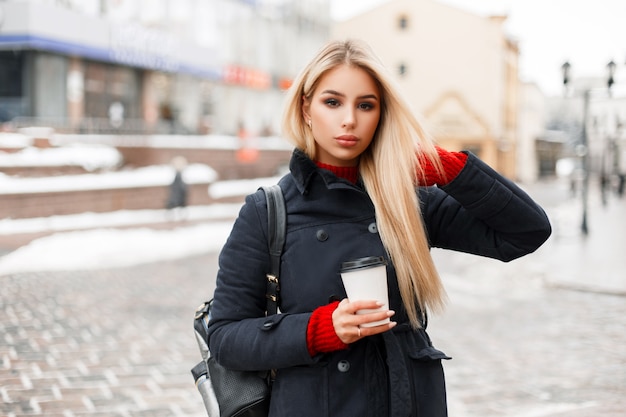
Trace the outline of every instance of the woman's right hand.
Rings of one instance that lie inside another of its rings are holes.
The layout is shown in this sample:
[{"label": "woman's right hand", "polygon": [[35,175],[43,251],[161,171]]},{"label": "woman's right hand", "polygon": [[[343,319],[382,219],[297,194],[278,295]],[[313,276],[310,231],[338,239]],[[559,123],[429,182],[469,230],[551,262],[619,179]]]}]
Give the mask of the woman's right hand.
[{"label": "woman's right hand", "polygon": [[384,305],[376,300],[362,300],[351,302],[345,297],[339,304],[332,315],[332,319],[335,332],[341,341],[346,344],[354,343],[364,337],[370,336],[384,332],[394,327],[397,323],[392,321],[377,326],[369,327],[362,327],[361,325],[386,319],[391,317],[396,313],[392,310],[382,310],[364,314],[356,314],[357,311],[364,309],[378,309]]}]

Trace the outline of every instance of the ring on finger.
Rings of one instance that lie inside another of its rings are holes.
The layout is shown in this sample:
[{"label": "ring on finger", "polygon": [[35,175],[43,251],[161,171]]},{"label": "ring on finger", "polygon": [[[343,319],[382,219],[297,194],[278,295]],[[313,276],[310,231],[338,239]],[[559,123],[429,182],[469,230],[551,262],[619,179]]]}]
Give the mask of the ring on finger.
[{"label": "ring on finger", "polygon": [[358,337],[361,338],[361,328],[357,326],[358,332]]}]

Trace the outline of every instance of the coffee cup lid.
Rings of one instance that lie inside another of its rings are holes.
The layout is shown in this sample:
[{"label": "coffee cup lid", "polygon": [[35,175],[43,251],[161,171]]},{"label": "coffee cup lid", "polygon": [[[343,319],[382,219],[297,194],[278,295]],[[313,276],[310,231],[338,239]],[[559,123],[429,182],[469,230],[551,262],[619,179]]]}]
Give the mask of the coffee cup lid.
[{"label": "coffee cup lid", "polygon": [[385,257],[379,256],[371,256],[343,262],[341,265],[341,272],[345,271],[373,267],[381,265],[386,265]]}]

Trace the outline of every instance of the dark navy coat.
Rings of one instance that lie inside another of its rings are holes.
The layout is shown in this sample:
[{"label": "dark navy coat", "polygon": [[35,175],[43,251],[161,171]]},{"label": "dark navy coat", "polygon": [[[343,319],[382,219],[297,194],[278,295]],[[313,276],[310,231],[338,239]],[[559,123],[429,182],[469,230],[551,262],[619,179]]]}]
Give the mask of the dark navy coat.
[{"label": "dark navy coat", "polygon": [[[312,311],[333,299],[346,297],[339,272],[342,261],[368,256],[384,256],[389,261],[377,230],[373,203],[360,184],[354,185],[326,170],[320,169],[304,153],[295,150],[290,165],[291,173],[280,179],[288,214],[286,244],[282,258],[280,281],[281,314],[264,318],[266,285],[265,276],[270,267],[267,240],[267,208],[262,190],[247,197],[219,258],[219,269],[209,332],[211,353],[223,366],[244,370],[278,369],[273,387],[270,415],[291,417],[358,416],[414,416],[437,417],[447,415],[444,377],[441,364],[446,355],[433,347],[425,329],[411,330],[403,308],[393,264],[388,266],[389,307],[396,311],[397,327],[381,335],[363,338],[345,350],[309,357],[306,339],[307,325]],[[517,186],[497,173],[470,153],[466,165],[452,182],[442,187],[424,187],[419,189],[423,217],[431,246],[450,249],[508,261],[533,252],[548,238],[551,232],[549,221],[543,210]]]}]

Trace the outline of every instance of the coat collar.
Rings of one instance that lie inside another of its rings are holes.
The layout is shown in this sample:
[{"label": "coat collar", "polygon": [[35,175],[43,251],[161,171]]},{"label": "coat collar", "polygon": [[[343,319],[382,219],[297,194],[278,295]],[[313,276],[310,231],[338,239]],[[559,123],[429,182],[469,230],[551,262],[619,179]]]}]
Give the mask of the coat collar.
[{"label": "coat collar", "polygon": [[[292,175],[298,189],[301,194],[306,194],[311,185],[311,181],[317,176],[321,177],[328,189],[337,188],[354,188],[355,186],[347,180],[336,176],[335,174],[328,170],[319,168],[302,150],[296,148],[293,152],[289,166]],[[363,189],[363,185],[360,178],[356,185],[357,188]]]}]

